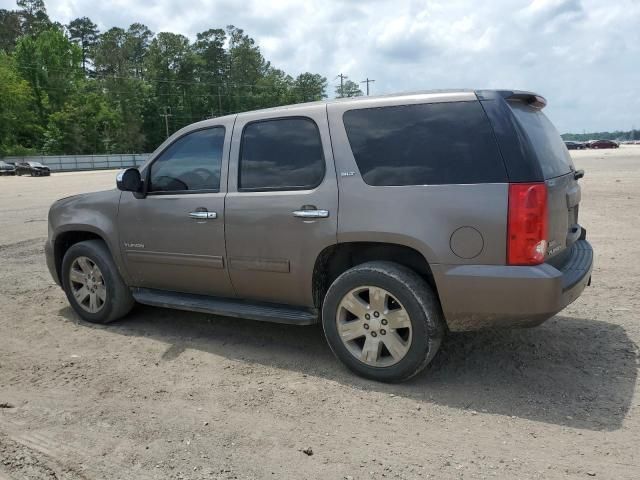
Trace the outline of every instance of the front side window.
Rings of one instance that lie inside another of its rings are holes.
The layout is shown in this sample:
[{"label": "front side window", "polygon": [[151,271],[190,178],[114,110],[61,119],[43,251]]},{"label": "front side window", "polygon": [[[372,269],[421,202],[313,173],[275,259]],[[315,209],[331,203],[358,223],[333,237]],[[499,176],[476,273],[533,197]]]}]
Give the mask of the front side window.
[{"label": "front side window", "polygon": [[219,190],[222,156],[225,133],[225,127],[214,127],[193,132],[181,137],[168,147],[151,165],[149,192],[216,191]]},{"label": "front side window", "polygon": [[368,185],[377,186],[488,183],[506,181],[505,168],[496,143],[491,126],[480,104],[476,102],[451,102],[383,107],[351,110],[344,113],[343,120],[352,152],[363,179]]},{"label": "front side window", "polygon": [[325,171],[325,163],[319,131],[315,122],[307,118],[286,118],[249,123],[244,129],[242,139],[239,170],[238,189],[244,191],[298,190],[315,188],[322,181]]}]

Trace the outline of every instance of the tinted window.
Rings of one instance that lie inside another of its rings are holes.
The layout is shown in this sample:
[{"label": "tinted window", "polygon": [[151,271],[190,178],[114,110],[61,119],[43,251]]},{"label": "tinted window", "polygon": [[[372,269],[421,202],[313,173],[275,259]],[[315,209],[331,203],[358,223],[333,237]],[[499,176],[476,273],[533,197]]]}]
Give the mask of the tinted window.
[{"label": "tinted window", "polygon": [[178,139],[165,150],[151,166],[150,179],[150,191],[184,191],[219,190],[222,154],[224,141],[225,131],[224,127],[216,127],[193,132]]},{"label": "tinted window", "polygon": [[556,129],[541,110],[530,107],[521,102],[508,102],[518,122],[526,133],[530,144],[541,167],[544,177],[548,179],[569,173],[571,171],[572,161],[563,141]]},{"label": "tinted window", "polygon": [[313,188],[321,182],[324,176],[325,164],[319,131],[316,125],[312,120],[304,118],[292,118],[257,122],[248,124],[243,133],[240,159],[239,178],[239,190],[274,190],[307,189]]},{"label": "tinted window", "polygon": [[425,104],[354,110],[345,112],[343,119],[352,151],[361,174],[366,183],[377,186],[505,182],[506,178],[504,166],[495,142],[492,130],[479,102],[455,102],[453,103]]}]

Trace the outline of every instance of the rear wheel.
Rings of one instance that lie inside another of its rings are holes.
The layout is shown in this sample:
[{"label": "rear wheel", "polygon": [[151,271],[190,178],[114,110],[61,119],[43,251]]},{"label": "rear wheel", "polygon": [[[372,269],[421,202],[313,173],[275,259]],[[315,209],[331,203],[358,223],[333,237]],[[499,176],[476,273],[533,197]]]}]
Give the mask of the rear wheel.
[{"label": "rear wheel", "polygon": [[105,244],[99,240],[89,240],[72,245],[65,254],[62,265],[62,282],[68,300],[78,315],[87,321],[95,323],[109,323],[122,317],[128,313],[134,305],[134,301],[128,288],[120,276],[117,269]]},{"label": "rear wheel", "polygon": [[439,303],[436,296],[426,282],[412,270],[392,262],[369,262],[355,267],[338,277],[328,290],[322,310],[322,321],[327,340],[335,355],[350,369],[361,376],[379,381],[392,382],[409,379],[425,368],[437,352],[444,332],[444,323]]}]

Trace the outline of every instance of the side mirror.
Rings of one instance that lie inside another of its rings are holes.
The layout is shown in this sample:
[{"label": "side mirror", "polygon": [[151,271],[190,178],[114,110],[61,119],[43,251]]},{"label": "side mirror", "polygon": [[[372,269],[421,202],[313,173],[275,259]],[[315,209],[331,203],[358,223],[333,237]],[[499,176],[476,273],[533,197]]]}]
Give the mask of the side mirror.
[{"label": "side mirror", "polygon": [[117,188],[122,191],[138,192],[142,191],[142,181],[140,173],[137,168],[129,168],[125,170],[118,173],[117,178]]}]

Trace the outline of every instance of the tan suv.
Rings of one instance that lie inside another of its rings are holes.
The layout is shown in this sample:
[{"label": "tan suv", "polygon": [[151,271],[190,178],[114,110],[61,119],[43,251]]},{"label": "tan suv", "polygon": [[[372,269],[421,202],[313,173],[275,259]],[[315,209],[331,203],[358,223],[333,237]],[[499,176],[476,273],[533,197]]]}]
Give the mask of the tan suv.
[{"label": "tan suv", "polygon": [[446,331],[537,325],[576,299],[591,279],[593,253],[578,222],[581,171],[575,170],[562,139],[542,112],[546,100],[536,94],[514,91],[440,91],[303,104],[232,115],[196,123],[179,131],[160,146],[140,169],[129,169],[118,175],[118,189],[61,199],[51,206],[46,254],[51,275],[63,287],[74,310],[86,321],[107,323],[126,315],[135,303],[298,325],[322,322],[328,343],[336,355],[357,374],[383,381],[404,380],[420,372],[434,356]]}]

